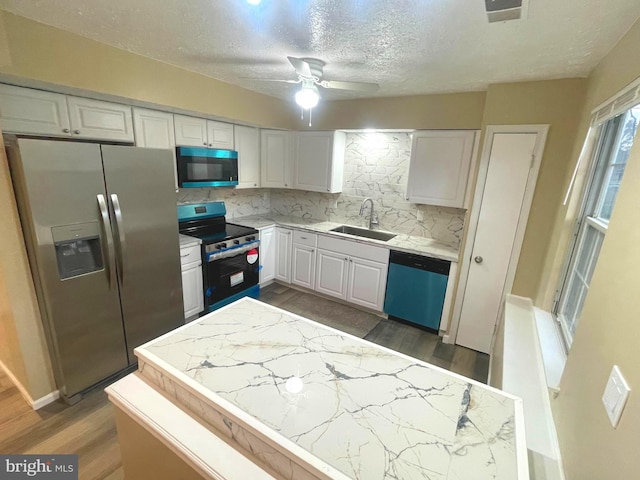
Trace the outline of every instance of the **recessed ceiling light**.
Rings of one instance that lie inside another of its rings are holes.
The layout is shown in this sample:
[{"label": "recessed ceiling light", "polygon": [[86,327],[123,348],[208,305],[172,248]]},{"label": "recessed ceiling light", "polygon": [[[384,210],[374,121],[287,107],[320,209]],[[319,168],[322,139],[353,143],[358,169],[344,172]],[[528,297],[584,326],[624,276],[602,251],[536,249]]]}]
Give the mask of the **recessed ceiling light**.
[{"label": "recessed ceiling light", "polygon": [[259,5],[261,2],[261,0],[247,0],[247,4],[248,3],[252,5]]}]

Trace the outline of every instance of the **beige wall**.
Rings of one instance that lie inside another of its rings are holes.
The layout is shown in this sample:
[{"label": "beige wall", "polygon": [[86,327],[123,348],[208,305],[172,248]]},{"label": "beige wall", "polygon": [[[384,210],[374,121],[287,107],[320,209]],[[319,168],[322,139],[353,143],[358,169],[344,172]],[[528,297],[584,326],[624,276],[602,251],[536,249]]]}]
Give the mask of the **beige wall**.
[{"label": "beige wall", "polygon": [[[313,129],[317,130],[378,128],[383,129],[480,129],[485,103],[486,92],[468,92],[463,93],[382,98],[327,102],[318,106],[313,113]],[[304,123],[300,122],[296,129],[304,129]]]},{"label": "beige wall", "polygon": [[[560,395],[552,404],[568,480],[613,479],[636,478],[640,469],[640,458],[637,453],[640,425],[640,397],[636,394],[640,383],[640,351],[637,346],[640,335],[640,297],[637,292],[640,279],[640,224],[637,220],[640,203],[640,136],[637,136],[623,180],[619,194],[561,382]],[[590,78],[585,109],[573,155],[575,161],[581,148],[587,129],[591,109],[606,100],[640,75],[640,22],[637,22],[600,64]],[[617,430],[611,427],[600,399],[613,364],[618,365],[633,389]],[[558,215],[557,228],[564,227],[566,211],[560,208]],[[550,255],[556,254],[551,248]]]},{"label": "beige wall", "polygon": [[222,117],[256,125],[291,129],[296,116],[289,102],[256,93],[248,90],[119,49],[5,12],[0,11],[3,21],[11,62],[8,66],[0,64],[0,73],[18,77],[124,97]]},{"label": "beige wall", "polygon": [[542,264],[549,246],[549,238],[548,233],[554,225],[555,212],[561,202],[563,182],[567,172],[571,167],[572,152],[581,116],[587,83],[587,79],[566,79],[557,80],[490,85],[488,89],[483,121],[483,128],[490,125],[549,124],[550,128],[545,147],[512,292],[518,296],[535,297],[541,277]]},{"label": "beige wall", "polygon": [[11,371],[33,400],[37,399],[55,390],[49,358],[31,276],[15,201],[3,142],[0,135],[0,226],[0,284],[0,359]]}]

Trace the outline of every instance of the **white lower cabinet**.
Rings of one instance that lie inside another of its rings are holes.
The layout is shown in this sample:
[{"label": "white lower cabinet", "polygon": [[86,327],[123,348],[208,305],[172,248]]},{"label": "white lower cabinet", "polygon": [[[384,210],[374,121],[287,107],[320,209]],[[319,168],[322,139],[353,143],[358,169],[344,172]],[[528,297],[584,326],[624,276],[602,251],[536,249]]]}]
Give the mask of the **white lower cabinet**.
[{"label": "white lower cabinet", "polygon": [[292,276],[291,283],[311,289],[314,289],[316,264],[316,253],[317,235],[312,233],[297,231],[293,231],[292,261]]},{"label": "white lower cabinet", "polygon": [[192,264],[193,266],[186,269],[183,265],[182,275],[183,293],[184,311],[185,319],[198,314],[204,309],[203,296],[203,285],[202,268],[201,264]]},{"label": "white lower cabinet", "polygon": [[260,271],[260,285],[265,286],[272,282],[276,276],[276,255],[275,234],[276,228],[272,226],[259,229],[260,251],[261,270]]},{"label": "white lower cabinet", "polygon": [[185,320],[202,312],[204,308],[202,262],[199,244],[189,244],[180,248],[180,253],[182,280],[184,311]]},{"label": "white lower cabinet", "polygon": [[321,235],[318,239],[318,244],[316,284],[316,291],[329,295],[378,311],[383,310],[389,254],[388,250],[384,248],[351,241],[335,237]]},{"label": "white lower cabinet", "polygon": [[382,263],[353,257],[349,259],[349,281],[347,291],[347,301],[356,304],[380,311],[383,309],[388,263]]},{"label": "white lower cabinet", "polygon": [[292,230],[287,228],[276,227],[275,238],[276,253],[275,258],[275,279],[287,283],[291,283],[291,264],[292,242]]},{"label": "white lower cabinet", "polygon": [[347,298],[347,286],[349,258],[345,255],[329,251],[318,249],[317,256],[316,285],[315,290],[321,293],[346,300]]}]

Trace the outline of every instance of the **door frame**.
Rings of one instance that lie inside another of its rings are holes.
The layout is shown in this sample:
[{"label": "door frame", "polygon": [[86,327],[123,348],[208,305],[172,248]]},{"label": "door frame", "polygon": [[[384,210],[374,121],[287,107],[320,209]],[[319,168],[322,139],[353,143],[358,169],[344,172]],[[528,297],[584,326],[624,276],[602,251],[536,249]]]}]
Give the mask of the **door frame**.
[{"label": "door frame", "polygon": [[[472,258],[473,250],[487,177],[494,135],[505,133],[533,133],[537,134],[536,142],[534,148],[532,163],[528,177],[508,268],[502,293],[502,297],[511,290],[515,276],[538,176],[549,127],[548,123],[537,125],[490,125],[486,127],[483,142],[482,153],[471,210],[469,217],[469,225],[463,252],[460,258],[460,273],[449,333],[443,336],[443,343],[456,343],[457,336]],[[502,301],[497,318],[500,318],[503,306]]]}]

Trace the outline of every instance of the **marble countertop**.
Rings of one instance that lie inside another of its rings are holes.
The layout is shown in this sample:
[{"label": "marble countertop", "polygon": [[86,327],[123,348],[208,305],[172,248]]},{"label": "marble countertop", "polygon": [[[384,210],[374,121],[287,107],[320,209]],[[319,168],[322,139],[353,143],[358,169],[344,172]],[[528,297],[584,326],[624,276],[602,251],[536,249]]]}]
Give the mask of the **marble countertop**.
[{"label": "marble countertop", "polygon": [[202,244],[202,240],[198,238],[189,236],[183,234],[179,234],[179,242],[180,248],[188,247],[198,245]]},{"label": "marble countertop", "polygon": [[[403,234],[398,234],[387,242],[371,239],[352,236],[331,231],[331,234],[359,242],[378,245],[391,249],[424,255],[445,260],[457,262],[459,253],[458,249],[437,241],[433,239]],[[267,215],[256,215],[233,219],[230,222],[258,229],[275,225],[311,231],[318,233],[327,233],[332,229],[341,225],[340,223],[295,217]]]},{"label": "marble countertop", "polygon": [[232,443],[242,447],[285,478],[308,479],[451,479],[528,479],[527,453],[524,437],[522,400],[482,384],[252,299],[245,298],[173,331],[136,349],[140,373],[176,402],[196,414]]}]

